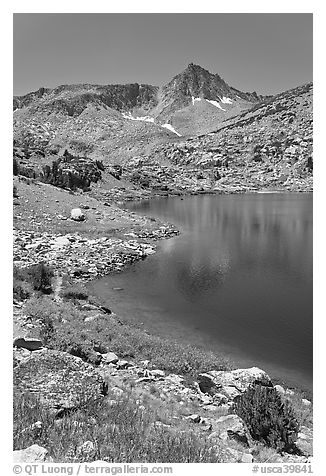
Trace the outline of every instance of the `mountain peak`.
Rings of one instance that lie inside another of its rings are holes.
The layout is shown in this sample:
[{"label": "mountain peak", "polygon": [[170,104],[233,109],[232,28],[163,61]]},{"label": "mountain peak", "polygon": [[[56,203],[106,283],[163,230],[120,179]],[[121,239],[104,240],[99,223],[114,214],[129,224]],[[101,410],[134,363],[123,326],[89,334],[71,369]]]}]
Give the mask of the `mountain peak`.
[{"label": "mountain peak", "polygon": [[199,70],[206,71],[206,70],[199,65],[195,64],[191,62],[192,63],[189,63],[186,69],[187,70],[196,70],[201,71]]}]

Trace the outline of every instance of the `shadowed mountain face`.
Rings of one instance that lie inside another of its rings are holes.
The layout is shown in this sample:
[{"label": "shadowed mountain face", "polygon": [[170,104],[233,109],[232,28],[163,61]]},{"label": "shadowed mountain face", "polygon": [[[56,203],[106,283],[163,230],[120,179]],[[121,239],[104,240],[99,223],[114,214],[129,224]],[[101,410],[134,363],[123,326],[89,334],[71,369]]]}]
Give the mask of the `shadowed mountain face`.
[{"label": "shadowed mountain face", "polygon": [[90,104],[97,104],[98,106],[109,107],[121,111],[130,110],[137,107],[147,110],[151,109],[157,103],[156,99],[158,88],[150,85],[140,85],[136,83],[135,84],[119,85],[109,85],[105,86],[85,84],[75,85],[65,85],[59,86],[53,89],[40,88],[38,91],[30,93],[24,96],[14,97],[14,109],[26,107],[32,107],[31,111],[41,108],[66,112],[70,116],[75,116],[80,114]]}]

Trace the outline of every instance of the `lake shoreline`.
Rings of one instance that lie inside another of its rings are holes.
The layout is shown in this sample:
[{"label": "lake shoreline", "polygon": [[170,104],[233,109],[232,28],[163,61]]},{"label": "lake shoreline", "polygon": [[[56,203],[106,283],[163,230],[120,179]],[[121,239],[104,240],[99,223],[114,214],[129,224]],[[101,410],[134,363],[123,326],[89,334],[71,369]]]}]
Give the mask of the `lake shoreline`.
[{"label": "lake shoreline", "polygon": [[[312,389],[311,387],[307,388],[307,386],[293,386],[293,381],[292,384],[292,388],[297,388],[301,390],[308,391],[308,392],[311,396]],[[285,380],[284,375],[283,373],[283,377],[278,376],[276,371],[273,376],[275,380],[275,377],[278,381],[279,382],[286,383],[286,378]],[[180,223],[177,223],[176,225],[179,230],[181,234],[180,237],[182,240],[181,236],[183,236],[186,231],[184,227],[180,226]],[[128,202],[130,203],[126,204],[127,209],[131,210],[130,209],[129,207],[133,205],[133,204],[132,202]],[[119,273],[119,276],[123,276],[126,271],[129,267],[128,268],[124,270]],[[93,281],[92,279],[92,283],[91,287],[93,288],[93,283],[97,281],[98,280]],[[251,195],[248,193],[242,195],[246,196]],[[165,219],[167,217],[158,217],[161,219]],[[232,358],[232,353],[230,354],[227,356]],[[152,200],[145,200],[145,202],[149,202],[148,201],[152,202]],[[276,192],[269,192],[271,193],[275,193],[279,194],[279,193],[275,191]],[[185,197],[180,197],[180,199],[185,199]],[[140,203],[136,201],[134,204],[136,204]],[[163,197],[166,198],[174,198],[172,197]],[[289,377],[289,382],[291,379],[291,377]],[[251,193],[254,195],[257,193]],[[156,198],[157,200],[157,196],[152,198]],[[139,266],[137,263],[136,266]],[[283,193],[287,193],[289,192],[285,192]],[[140,317],[140,321],[141,323],[141,319]],[[165,338],[169,338],[169,335],[168,337]],[[188,342],[186,341],[185,341],[186,343]],[[176,198],[178,197],[173,197]]]}]

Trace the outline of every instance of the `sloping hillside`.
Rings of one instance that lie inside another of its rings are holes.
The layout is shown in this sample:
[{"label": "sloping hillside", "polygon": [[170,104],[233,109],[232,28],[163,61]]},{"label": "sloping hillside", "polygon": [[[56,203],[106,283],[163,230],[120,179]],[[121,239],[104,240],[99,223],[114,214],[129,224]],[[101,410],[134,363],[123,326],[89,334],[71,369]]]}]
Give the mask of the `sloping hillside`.
[{"label": "sloping hillside", "polygon": [[155,156],[168,158],[172,162],[181,166],[197,166],[207,169],[218,170],[221,177],[216,186],[220,189],[237,189],[243,185],[258,189],[267,187],[286,188],[292,190],[312,190],[312,173],[313,165],[312,152],[313,130],[313,113],[312,109],[313,91],[312,82],[280,94],[257,105],[237,116],[224,122],[216,132],[188,139],[177,144],[164,146],[154,150]]}]

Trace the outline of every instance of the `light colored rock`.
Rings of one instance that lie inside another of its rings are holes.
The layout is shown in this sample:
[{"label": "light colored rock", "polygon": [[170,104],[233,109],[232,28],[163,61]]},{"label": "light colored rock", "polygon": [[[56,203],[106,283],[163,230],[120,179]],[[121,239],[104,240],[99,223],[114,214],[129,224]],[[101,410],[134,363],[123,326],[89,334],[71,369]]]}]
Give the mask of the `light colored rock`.
[{"label": "light colored rock", "polygon": [[118,356],[114,353],[113,352],[109,352],[107,353],[102,355],[102,362],[105,364],[116,364],[119,360]]},{"label": "light colored rock", "polygon": [[221,393],[225,394],[231,401],[237,396],[246,391],[250,385],[257,383],[268,386],[272,386],[271,380],[267,373],[256,367],[244,369],[238,369],[231,371],[211,371],[206,373],[200,374],[198,379],[200,388],[202,392],[207,393],[214,394],[217,390]]},{"label": "light colored rock", "polygon": [[120,358],[116,364],[118,369],[125,369],[133,365],[129,362],[125,360],[120,360]]},{"label": "light colored rock", "polygon": [[228,399],[226,395],[219,393],[217,393],[213,395],[213,400],[215,404],[220,405],[226,404],[228,401]]},{"label": "light colored rock", "polygon": [[286,389],[285,394],[288,395],[292,395],[290,396],[294,395],[294,391],[290,389]]},{"label": "light colored rock", "polygon": [[85,318],[84,321],[85,322],[91,322],[104,316],[102,315],[104,314],[98,313],[93,315],[92,315]]},{"label": "light colored rock", "polygon": [[303,454],[307,456],[311,456],[313,453],[313,430],[305,426],[302,426],[298,435],[297,441],[295,443],[297,447]]},{"label": "light colored rock", "polygon": [[40,421],[37,421],[28,427],[23,429],[21,433],[24,433],[28,431],[36,431],[36,432],[42,429],[43,425],[44,424]]},{"label": "light colored rock", "polygon": [[253,456],[250,454],[245,453],[243,454],[242,454],[241,458],[241,462],[244,463],[252,463],[253,461]]},{"label": "light colored rock", "polygon": [[85,216],[85,215],[80,208],[74,208],[76,209],[72,209],[71,212],[70,216],[72,220],[77,221],[84,221],[86,217]]},{"label": "light colored rock", "polygon": [[142,366],[145,368],[147,368],[150,363],[150,361],[148,360],[145,360],[141,361]]},{"label": "light colored rock", "polygon": [[184,378],[178,375],[174,374],[170,374],[166,376],[165,380],[166,380],[176,385],[180,385],[184,383]]},{"label": "light colored rock", "polygon": [[212,397],[209,396],[204,394],[205,395],[200,395],[200,397],[199,397],[201,402],[205,405],[210,405],[212,402]]},{"label": "light colored rock", "polygon": [[196,414],[193,414],[188,416],[187,415],[186,419],[192,421],[194,423],[200,423],[201,419],[200,415]]},{"label": "light colored rock", "polygon": [[113,387],[111,390],[113,394],[117,397],[122,396],[124,392],[123,391],[121,388],[117,387]]},{"label": "light colored rock", "polygon": [[52,458],[48,456],[48,452],[45,448],[35,444],[27,448],[20,450],[15,450],[13,453],[13,463],[34,463],[53,462]]},{"label": "light colored rock", "polygon": [[68,410],[78,408],[83,399],[92,398],[98,398],[107,393],[104,384],[104,380],[93,366],[84,362],[81,358],[76,357],[64,352],[54,350],[44,349],[36,352],[32,352],[29,358],[14,368],[13,377],[14,389],[22,394],[30,392],[39,398],[41,404],[55,415],[59,415]]},{"label": "light colored rock", "polygon": [[18,365],[22,362],[27,360],[30,356],[31,355],[31,351],[22,347],[20,347],[20,348],[14,347],[13,352],[13,358],[14,366]]},{"label": "light colored rock", "polygon": [[242,419],[238,416],[234,414],[223,416],[221,417],[213,423],[213,431],[218,434],[221,439],[225,440],[229,438],[234,439],[242,443],[249,445],[250,438],[244,423]]},{"label": "light colored rock", "polygon": [[150,372],[154,377],[161,378],[165,377],[165,372],[163,370],[157,369],[153,369],[155,370],[151,370]]},{"label": "light colored rock", "polygon": [[285,394],[285,389],[280,385],[275,385],[274,387],[277,392],[281,394]]},{"label": "light colored rock", "polygon": [[26,349],[30,351],[40,350],[43,346],[43,344],[41,340],[37,338],[19,337],[14,339],[13,346],[18,348],[22,348]]},{"label": "light colored rock", "polygon": [[77,448],[77,455],[80,456],[85,457],[89,457],[94,455],[96,450],[95,447],[94,443],[91,441],[85,441],[84,443]]},{"label": "light colored rock", "polygon": [[56,238],[53,245],[53,248],[56,249],[62,248],[62,247],[70,245],[70,240],[66,237],[64,236],[60,236]]},{"label": "light colored rock", "polygon": [[311,401],[310,401],[306,399],[302,399],[302,403],[306,406],[311,406],[312,405]]},{"label": "light colored rock", "polygon": [[89,311],[98,311],[98,307],[92,304],[88,303],[87,303],[83,305],[82,306],[82,310]]}]

